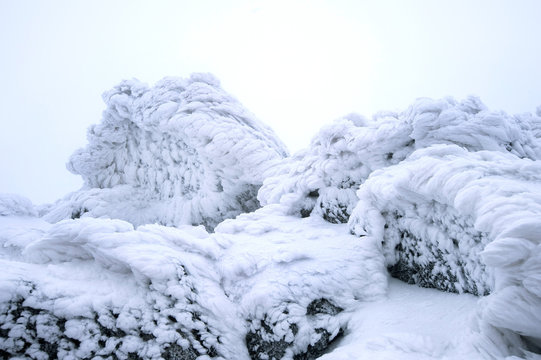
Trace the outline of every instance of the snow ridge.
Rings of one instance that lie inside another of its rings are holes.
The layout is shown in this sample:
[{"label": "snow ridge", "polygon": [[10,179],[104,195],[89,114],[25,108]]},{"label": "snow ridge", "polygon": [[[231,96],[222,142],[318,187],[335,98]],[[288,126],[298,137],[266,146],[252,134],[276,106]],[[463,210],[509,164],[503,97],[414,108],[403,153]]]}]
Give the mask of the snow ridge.
[{"label": "snow ridge", "polygon": [[136,80],[124,81],[102,96],[107,105],[101,124],[89,127],[87,147],[76,151],[67,165],[70,171],[83,177],[85,185],[82,189],[67,196],[52,207],[45,218],[51,222],[84,216],[124,219],[135,225],[157,222],[164,225],[201,224],[211,228],[226,218],[231,218],[243,212],[253,211],[260,206],[255,196],[270,167],[287,155],[287,150],[271,129],[258,121],[235,99],[222,90],[217,79],[209,74],[193,74],[189,79],[165,78],[151,88]]}]

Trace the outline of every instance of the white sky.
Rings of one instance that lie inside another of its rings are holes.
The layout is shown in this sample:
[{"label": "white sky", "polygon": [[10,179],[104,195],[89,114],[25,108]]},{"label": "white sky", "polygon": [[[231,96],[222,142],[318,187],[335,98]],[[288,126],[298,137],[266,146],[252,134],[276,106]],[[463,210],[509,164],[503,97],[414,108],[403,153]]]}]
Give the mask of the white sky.
[{"label": "white sky", "polygon": [[80,187],[83,181],[65,169],[65,163],[74,150],[86,144],[86,127],[100,121],[103,108],[101,93],[125,78],[136,78],[152,84],[164,76],[187,76],[192,72],[212,72],[220,79],[225,90],[233,94],[261,120],[271,126],[292,151],[305,147],[321,126],[340,116],[354,111],[369,116],[377,110],[402,110],[418,97],[430,97],[478,95],[490,108],[510,112],[533,112],[541,102],[541,0],[464,0],[458,1],[412,0],[246,1],[139,1],[127,0],[57,1],[0,0],[0,170],[0,192],[19,193],[38,203],[53,201]]}]

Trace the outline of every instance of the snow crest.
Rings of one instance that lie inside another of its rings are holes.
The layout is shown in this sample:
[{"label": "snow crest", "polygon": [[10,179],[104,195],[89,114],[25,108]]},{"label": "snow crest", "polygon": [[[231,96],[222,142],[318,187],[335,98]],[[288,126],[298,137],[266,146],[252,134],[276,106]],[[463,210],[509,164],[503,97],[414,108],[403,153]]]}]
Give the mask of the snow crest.
[{"label": "snow crest", "polygon": [[102,96],[107,106],[101,123],[90,127],[88,134],[89,145],[73,154],[67,166],[70,171],[83,177],[85,185],[82,189],[69,195],[50,209],[45,219],[54,222],[64,219],[85,216],[123,219],[137,225],[156,222],[164,225],[199,224],[212,228],[222,220],[258,208],[257,192],[270,168],[287,154],[285,147],[270,128],[258,121],[238,101],[221,89],[218,80],[209,74],[193,74],[189,79],[165,78],[151,88],[136,80],[124,81]]},{"label": "snow crest", "polygon": [[291,212],[306,216],[312,212],[333,223],[346,222],[358,201],[355,192],[374,170],[397,164],[407,158],[413,151],[437,144],[455,144],[471,151],[487,150],[514,154],[519,158],[541,159],[541,121],[539,117],[529,114],[511,116],[501,112],[490,111],[478,98],[470,97],[460,102],[452,98],[437,100],[423,98],[418,100],[406,110],[400,113],[384,112],[377,113],[371,121],[356,114],[349,115],[323,128],[313,140],[309,148],[290,157],[265,180],[258,197],[262,204],[281,203],[288,206]]}]

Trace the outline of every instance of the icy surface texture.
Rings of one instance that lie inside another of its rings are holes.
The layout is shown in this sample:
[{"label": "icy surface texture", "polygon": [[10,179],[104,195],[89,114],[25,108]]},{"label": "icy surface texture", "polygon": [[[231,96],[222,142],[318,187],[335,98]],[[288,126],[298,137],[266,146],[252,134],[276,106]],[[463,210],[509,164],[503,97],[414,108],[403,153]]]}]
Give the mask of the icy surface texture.
[{"label": "icy surface texture", "polygon": [[459,102],[451,98],[438,100],[420,99],[402,113],[380,112],[371,121],[353,114],[323,128],[312,141],[310,148],[290,157],[266,179],[258,197],[262,204],[279,203],[287,205],[292,213],[306,216],[312,212],[324,217],[328,221],[334,223],[346,222],[357,202],[356,190],[374,170],[396,164],[408,157],[414,151],[435,144],[456,144],[471,151],[488,150],[514,154],[521,158],[541,159],[541,117],[530,114],[511,116],[501,112],[490,111],[477,98],[471,97]]},{"label": "icy surface texture", "polygon": [[[0,266],[4,269],[0,274],[0,354],[4,357],[23,356],[43,359],[62,358],[175,359],[215,358],[232,359],[264,358],[311,359],[323,354],[331,342],[345,329],[353,307],[360,302],[379,299],[385,292],[387,281],[383,258],[376,241],[359,242],[356,237],[349,234],[346,225],[331,225],[318,218],[301,219],[285,215],[279,206],[270,206],[248,215],[224,222],[211,235],[202,227],[183,226],[178,228],[144,224],[136,229],[129,223],[119,220],[84,218],[62,221],[54,225],[38,223],[33,238],[11,237],[12,248],[19,252],[18,256],[7,254],[4,246],[0,247]],[[18,227],[29,227],[27,220]]]},{"label": "icy surface texture", "polygon": [[465,292],[481,295],[492,294],[484,299],[480,310],[482,320],[497,328],[511,330],[536,346],[541,345],[541,273],[541,162],[518,158],[514,155],[491,151],[470,152],[455,145],[437,145],[416,152],[400,164],[374,172],[357,192],[360,200],[349,222],[352,233],[382,239],[382,250],[391,274],[405,281],[448,291]]},{"label": "icy surface texture", "polygon": [[85,185],[82,189],[69,195],[52,207],[45,218],[50,221],[85,216],[123,219],[137,225],[156,222],[164,225],[199,224],[212,228],[222,220],[258,208],[257,192],[270,167],[288,154],[272,130],[257,120],[238,101],[221,89],[218,80],[208,74],[193,74],[189,79],[165,78],[151,88],[136,80],[124,81],[102,96],[107,106],[100,124],[89,127],[87,147],[74,152],[67,166],[70,171],[83,177]]}]

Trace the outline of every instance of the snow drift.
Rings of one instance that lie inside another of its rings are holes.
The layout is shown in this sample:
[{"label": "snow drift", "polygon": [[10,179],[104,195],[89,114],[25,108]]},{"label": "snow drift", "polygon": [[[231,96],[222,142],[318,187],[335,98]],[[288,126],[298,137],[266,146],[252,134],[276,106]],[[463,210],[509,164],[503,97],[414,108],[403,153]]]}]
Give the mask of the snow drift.
[{"label": "snow drift", "polygon": [[83,177],[85,185],[82,189],[67,196],[51,208],[45,219],[54,222],[65,218],[92,217],[106,217],[126,220],[136,225],[156,222],[164,225],[199,224],[212,228],[222,220],[258,208],[257,192],[270,167],[288,154],[284,146],[270,128],[259,122],[239,102],[222,90],[217,79],[208,74],[194,74],[189,79],[165,78],[151,88],[136,80],[124,81],[103,95],[107,108],[99,125],[92,126],[88,132],[89,145],[73,154],[67,166],[70,171]]},{"label": "snow drift", "polygon": [[455,144],[472,151],[486,150],[509,153],[521,158],[541,159],[541,122],[539,117],[529,114],[511,116],[504,113],[491,111],[474,96],[460,102],[448,97],[442,100],[420,99],[402,113],[380,112],[370,121],[354,113],[323,128],[313,140],[309,148],[290,157],[265,180],[258,197],[262,204],[279,203],[287,205],[291,212],[306,216],[312,212],[333,223],[346,222],[358,201],[355,191],[374,170],[396,164],[404,160],[414,151],[435,144]]}]

